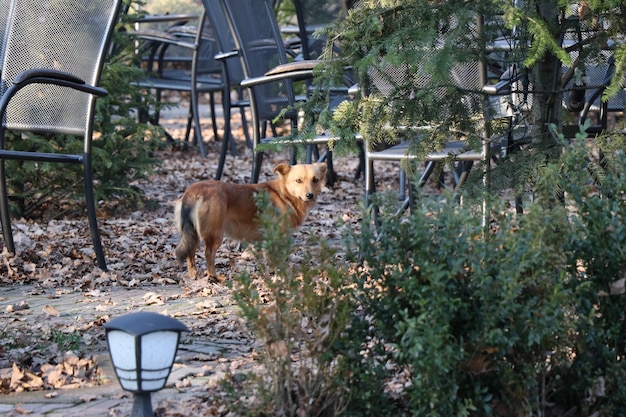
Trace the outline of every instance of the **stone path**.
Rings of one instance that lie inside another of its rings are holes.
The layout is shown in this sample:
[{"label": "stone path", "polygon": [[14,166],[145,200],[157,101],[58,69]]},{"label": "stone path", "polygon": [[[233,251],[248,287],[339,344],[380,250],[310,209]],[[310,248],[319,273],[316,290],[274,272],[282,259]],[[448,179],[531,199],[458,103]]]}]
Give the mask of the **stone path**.
[{"label": "stone path", "polygon": [[[20,320],[15,326],[28,326],[34,323],[44,323],[61,328],[70,324],[86,332],[82,336],[92,341],[93,355],[102,374],[102,384],[86,387],[5,394],[0,394],[0,416],[23,416],[82,417],[99,416],[122,417],[130,414],[133,397],[121,389],[111,366],[103,330],[98,323],[130,312],[149,311],[170,315],[181,321],[190,328],[191,332],[183,335],[175,364],[165,389],[152,394],[152,403],[155,410],[161,405],[206,396],[207,389],[215,385],[226,374],[254,367],[253,349],[255,341],[246,331],[229,291],[223,286],[218,285],[207,288],[193,288],[180,284],[142,286],[139,280],[137,286],[124,287],[106,286],[99,290],[84,291],[79,288],[43,288],[39,286],[4,286],[0,288],[0,335],[4,330],[5,324]],[[336,186],[336,191],[322,198],[318,205],[323,210],[330,229],[336,231],[338,221],[354,222],[358,218],[351,192],[355,185],[350,182],[358,162],[355,157],[336,165],[348,173],[345,180]],[[177,138],[183,130],[187,108],[181,106],[162,113],[162,122]],[[249,165],[229,156],[227,163],[237,175],[249,175]],[[25,302],[28,308],[16,310],[11,307]],[[203,119],[203,125],[209,122],[208,117]],[[210,113],[203,110],[203,116]],[[359,182],[358,193],[362,186]]]},{"label": "stone path", "polygon": [[[230,327],[236,310],[227,295],[215,295],[208,297],[200,291],[192,292],[187,288],[175,286],[130,289],[112,288],[90,294],[72,291],[43,293],[34,287],[21,286],[12,288],[3,287],[0,297],[0,322],[17,319],[32,323],[43,320],[62,323],[74,322],[79,326],[92,323],[105,313],[111,317],[137,311],[151,311],[172,316],[184,323],[193,331],[200,316],[204,320],[215,320],[215,327]],[[115,376],[105,344],[101,342],[94,346],[94,355],[102,372],[102,385],[64,390],[25,392],[0,396],[0,415],[13,416],[29,415],[33,416],[44,415],[53,417],[128,415],[132,407],[132,396],[122,390]],[[220,333],[198,337],[197,331],[193,338],[183,335],[176,360],[165,389],[153,394],[153,405],[156,409],[160,400],[193,396],[198,390],[217,381],[226,371],[251,365],[251,345],[249,339],[238,339],[236,332],[227,330]],[[10,312],[11,306],[28,304],[28,309]],[[101,306],[105,304],[112,306],[104,312]],[[52,315],[45,312],[54,311]]]}]

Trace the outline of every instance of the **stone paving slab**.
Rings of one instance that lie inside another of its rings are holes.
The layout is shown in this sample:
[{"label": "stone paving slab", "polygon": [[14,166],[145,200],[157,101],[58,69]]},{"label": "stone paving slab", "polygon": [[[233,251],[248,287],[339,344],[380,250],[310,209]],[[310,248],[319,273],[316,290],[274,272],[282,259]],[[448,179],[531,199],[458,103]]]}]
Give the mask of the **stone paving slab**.
[{"label": "stone paving slab", "polygon": [[[201,318],[206,318],[207,313],[218,320],[235,314],[236,308],[227,294],[210,296],[176,285],[160,287],[126,288],[109,287],[89,293],[64,289],[42,290],[34,286],[0,287],[0,323],[5,320],[22,320],[25,324],[45,320],[61,325],[74,322],[78,327],[87,325],[103,315],[112,317],[138,311],[151,311],[172,316],[191,327]],[[129,415],[132,407],[132,395],[123,391],[116,379],[105,344],[100,342],[94,348],[94,355],[103,376],[104,384],[90,387],[15,393],[0,396],[0,416],[16,417],[25,415],[63,417],[120,416]],[[180,344],[176,361],[164,390],[152,394],[153,406],[157,407],[158,401],[192,395],[194,390],[208,384],[214,384],[235,361],[241,362],[236,366],[243,366],[252,362],[250,340],[214,337],[195,337]],[[6,310],[26,302],[28,309],[10,312]]]}]

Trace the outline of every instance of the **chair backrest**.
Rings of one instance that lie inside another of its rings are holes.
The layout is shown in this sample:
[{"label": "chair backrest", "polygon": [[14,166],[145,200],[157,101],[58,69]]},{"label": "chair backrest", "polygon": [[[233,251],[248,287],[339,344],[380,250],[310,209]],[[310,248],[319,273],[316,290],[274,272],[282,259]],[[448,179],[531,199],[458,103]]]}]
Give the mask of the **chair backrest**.
[{"label": "chair backrest", "polygon": [[[604,91],[611,81],[614,72],[613,61],[613,50],[596,47],[599,43],[597,38],[602,37],[603,33],[611,29],[605,19],[600,18],[590,23],[579,18],[577,4],[570,6],[569,13],[566,17],[570,23],[563,35],[563,46],[568,52],[574,66],[573,69],[566,65],[562,67],[563,79],[562,84],[565,84],[564,101],[568,106],[574,105],[570,98],[570,89],[582,84],[585,89],[583,99],[589,108],[598,111],[603,104],[601,99]],[[623,112],[626,108],[626,92],[622,89],[606,103],[608,112]]]},{"label": "chair backrest", "polygon": [[[483,111],[483,95],[481,91],[486,77],[486,69],[484,63],[478,60],[469,60],[465,62],[454,63],[447,72],[439,71],[436,75],[434,69],[420,61],[409,63],[393,64],[383,61],[376,66],[370,67],[367,72],[367,79],[368,93],[382,98],[384,103],[390,104],[400,110],[399,114],[404,113],[402,102],[421,103],[419,107],[419,119],[427,125],[444,119],[449,120],[468,113],[477,114]],[[425,53],[424,60],[435,59],[436,51],[431,53]]]},{"label": "chair backrest", "polygon": [[219,51],[219,45],[217,39],[217,32],[213,26],[212,22],[209,18],[206,10],[203,10],[200,17],[199,22],[201,30],[197,32],[195,41],[197,46],[195,67],[196,75],[199,76],[210,74],[218,74],[221,70],[220,64],[215,60],[215,56]]},{"label": "chair backrest", "polygon": [[[219,52],[226,53],[236,50],[236,44],[232,34],[229,28],[227,18],[219,0],[202,0],[208,18],[213,29],[218,46]],[[240,59],[236,58],[234,59],[229,59],[225,61],[226,69],[229,80],[229,84],[233,86],[238,86],[244,77],[243,70]]]},{"label": "chair backrest", "polygon": [[7,26],[7,22],[10,10],[11,2],[9,1],[1,1],[0,4],[0,56],[2,56],[3,49],[4,45],[4,40]]},{"label": "chair backrest", "polygon": [[[245,78],[261,77],[273,67],[288,62],[286,52],[271,0],[220,0],[228,20],[230,29],[240,56]],[[252,105],[256,108],[258,120],[271,120],[284,109],[295,105],[295,97],[291,80],[286,80],[281,82],[269,83],[254,87],[252,91]]]},{"label": "chair backrest", "polygon": [[346,12],[344,0],[293,0],[296,13],[301,44],[301,52],[304,59],[317,59],[322,52],[326,42],[325,39],[314,34],[314,31],[345,16]]},{"label": "chair backrest", "polygon": [[[483,91],[487,78],[486,64],[481,58],[478,40],[473,44],[462,41],[478,39],[482,24],[479,16],[466,15],[462,19],[437,22],[438,37],[413,47],[414,60],[401,62],[397,57],[382,57],[378,64],[368,67],[360,80],[363,85],[366,96],[365,108],[377,116],[372,123],[362,128],[362,133],[371,139],[372,144],[405,138],[408,127],[410,135],[416,137],[416,149],[421,148],[430,151],[442,146],[449,138],[451,132],[465,132],[462,136],[478,147],[480,140],[488,136],[487,120],[500,115],[499,100],[489,101]],[[460,45],[467,45],[467,53],[460,49]],[[427,128],[429,135],[424,135],[422,128]],[[457,60],[449,59],[453,53]]]},{"label": "chair backrest", "polygon": [[[13,0],[11,5],[3,49],[0,96],[14,83],[16,76],[26,70],[35,68],[54,69],[67,72],[79,77],[88,84],[98,86],[104,59],[117,17],[121,0],[69,0],[49,2],[37,0]],[[52,85],[33,84],[19,91],[12,99],[3,122],[8,129],[85,135],[91,128],[95,99],[92,95]]]}]

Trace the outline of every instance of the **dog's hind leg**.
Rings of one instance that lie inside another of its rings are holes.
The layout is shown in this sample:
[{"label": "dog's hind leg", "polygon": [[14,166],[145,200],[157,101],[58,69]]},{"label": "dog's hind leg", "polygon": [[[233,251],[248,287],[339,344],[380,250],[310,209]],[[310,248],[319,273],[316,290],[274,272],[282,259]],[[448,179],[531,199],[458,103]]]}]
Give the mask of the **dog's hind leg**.
[{"label": "dog's hind leg", "polygon": [[187,261],[188,271],[190,278],[194,279],[198,276],[195,264],[195,257],[200,243],[198,234],[192,218],[195,209],[194,205],[182,201],[177,204],[175,217],[178,229],[181,236],[181,239],[176,249],[176,257],[179,262]]},{"label": "dog's hind leg", "polygon": [[220,281],[216,273],[215,262],[216,254],[223,241],[224,233],[224,223],[227,213],[227,206],[214,201],[203,207],[203,211],[198,213],[199,231],[202,239],[205,243],[205,256],[207,267],[207,277],[212,280]]},{"label": "dog's hind leg", "polygon": [[205,255],[207,266],[207,275],[209,279],[218,280],[217,273],[216,275],[215,260],[217,251],[221,244],[223,238],[216,236],[212,236],[204,239],[206,244],[205,249]]}]

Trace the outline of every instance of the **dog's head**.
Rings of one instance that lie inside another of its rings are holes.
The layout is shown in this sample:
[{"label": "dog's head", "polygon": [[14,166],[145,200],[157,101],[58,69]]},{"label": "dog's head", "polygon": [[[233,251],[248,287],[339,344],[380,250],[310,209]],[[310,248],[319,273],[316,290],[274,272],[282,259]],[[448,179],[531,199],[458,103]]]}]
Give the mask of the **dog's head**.
[{"label": "dog's head", "polygon": [[278,174],[287,192],[297,198],[304,202],[315,202],[315,201],[325,182],[327,172],[327,168],[326,164],[322,163],[289,165],[284,163],[280,163],[274,168],[274,172]]}]

